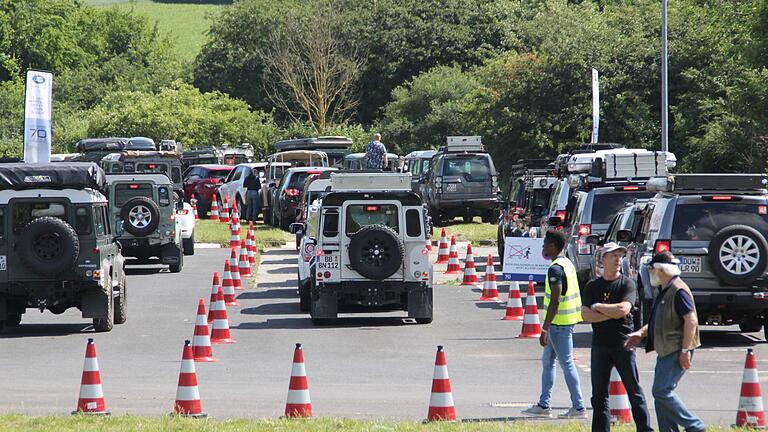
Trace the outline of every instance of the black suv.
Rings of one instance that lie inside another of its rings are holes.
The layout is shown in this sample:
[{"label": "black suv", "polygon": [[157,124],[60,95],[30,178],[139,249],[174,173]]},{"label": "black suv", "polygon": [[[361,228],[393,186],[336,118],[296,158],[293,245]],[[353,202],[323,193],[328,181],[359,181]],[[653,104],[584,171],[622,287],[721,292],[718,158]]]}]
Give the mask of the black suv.
[{"label": "black suv", "polygon": [[[701,323],[715,325],[738,323],[743,331],[758,332],[768,318],[768,241],[768,193],[765,188],[768,183],[768,176],[761,174],[688,174],[654,180],[648,184],[649,189],[657,188],[662,191],[650,200],[640,215],[641,221],[636,232],[625,232],[618,235],[634,240],[628,246],[629,276],[637,279],[641,298],[647,310],[654,289],[650,286],[646,264],[654,253],[669,250],[681,261],[682,277],[691,288]],[[643,318],[649,317],[646,309]]]}]

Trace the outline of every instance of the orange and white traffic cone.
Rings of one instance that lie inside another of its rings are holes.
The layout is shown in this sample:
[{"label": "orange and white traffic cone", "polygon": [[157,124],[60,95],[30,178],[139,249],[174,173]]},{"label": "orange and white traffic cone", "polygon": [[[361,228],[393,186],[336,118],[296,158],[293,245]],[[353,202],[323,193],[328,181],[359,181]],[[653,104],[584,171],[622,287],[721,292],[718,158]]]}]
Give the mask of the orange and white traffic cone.
[{"label": "orange and white traffic cone", "polygon": [[509,290],[509,295],[505,313],[503,320],[517,320],[515,321],[523,320],[524,314],[519,287],[519,283],[516,281],[512,281]]},{"label": "orange and white traffic cone", "polygon": [[199,220],[200,219],[198,213],[196,202],[196,200],[193,200],[192,207],[194,218],[195,220]]},{"label": "orange and white traffic cone", "polygon": [[231,236],[230,237],[230,248],[238,249],[241,245],[241,240],[239,232],[236,230],[235,225],[236,224],[232,223],[230,229]]},{"label": "orange and white traffic cone", "polygon": [[223,199],[223,203],[220,217],[220,221],[223,223],[230,223],[230,215],[228,199],[229,198],[225,197]]},{"label": "orange and white traffic cone", "polygon": [[752,348],[749,348],[747,352],[743,374],[741,390],[735,426],[740,427],[754,427],[763,428],[766,426],[766,422],[757,367],[756,357]]},{"label": "orange and white traffic cone", "polygon": [[468,286],[473,287],[479,285],[475,267],[475,263],[471,243],[467,247],[467,251],[465,260],[464,275],[462,283],[462,286]]},{"label": "orange and white traffic cone", "polygon": [[210,325],[213,321],[213,307],[217,300],[217,295],[218,291],[222,286],[220,282],[218,272],[214,272],[211,290],[207,321]]},{"label": "orange and white traffic cone", "polygon": [[238,259],[235,248],[231,249],[230,266],[230,276],[231,274],[233,288],[236,290],[243,290],[242,281],[240,275]]},{"label": "orange and white traffic cone", "polygon": [[223,289],[218,287],[217,300],[211,308],[213,315],[213,321],[211,333],[211,344],[229,344],[237,342],[231,338],[230,330],[224,298]]},{"label": "orange and white traffic cone", "polygon": [[499,301],[499,296],[493,259],[493,255],[489,254],[487,260],[486,270],[483,289],[480,299],[480,301]]},{"label": "orange and white traffic cone", "polygon": [[176,396],[173,414],[176,415],[203,418],[208,416],[202,411],[195,366],[194,364],[196,360],[193,354],[193,350],[189,340],[186,340],[183,350]]},{"label": "orange and white traffic cone", "polygon": [[247,250],[247,246],[243,245],[240,249],[238,267],[239,265],[239,271],[241,278],[246,279],[250,279],[254,276],[251,271],[250,263]]},{"label": "orange and white traffic cone", "polygon": [[451,243],[449,253],[449,258],[446,270],[444,274],[461,274],[461,267],[459,261],[458,252],[455,234],[451,239]]},{"label": "orange and white traffic cone", "polygon": [[210,220],[215,221],[220,221],[219,215],[219,211],[217,199],[215,197],[212,201],[211,206],[209,217]]},{"label": "orange and white traffic cone", "polygon": [[630,403],[627,393],[617,369],[614,366],[611,370],[609,389],[609,407],[612,423],[632,423],[632,416]]},{"label": "orange and white traffic cone", "polygon": [[290,418],[307,417],[312,417],[313,414],[304,361],[303,350],[301,344],[297,343],[295,348],[289,387],[285,409],[285,416]]},{"label": "orange and white traffic cone", "polygon": [[205,307],[203,298],[200,298],[197,312],[197,316],[192,344],[192,348],[195,362],[214,362],[218,360],[213,357],[211,343],[206,315]]},{"label": "orange and white traffic cone", "polygon": [[231,268],[229,260],[225,260],[223,275],[223,279],[222,288],[224,293],[224,297],[226,306],[240,306],[236,299],[235,288],[233,280],[231,276]]},{"label": "orange and white traffic cone", "polygon": [[250,266],[254,266],[256,263],[256,248],[254,235],[252,227],[248,233],[247,239],[248,249],[248,258]]},{"label": "orange and white traffic cone", "polygon": [[71,413],[73,414],[104,415],[109,415],[110,411],[107,410],[103,394],[95,344],[93,339],[89,338],[87,344],[83,369],[77,409]]},{"label": "orange and white traffic cone", "polygon": [[541,335],[541,327],[534,288],[534,281],[529,281],[528,289],[526,298],[525,309],[525,313],[521,332],[518,338],[539,338]]},{"label": "orange and white traffic cone", "polygon": [[437,350],[432,385],[427,421],[456,421],[456,416],[450,381],[445,354],[442,346],[437,346]]},{"label": "orange and white traffic cone", "polygon": [[438,247],[438,255],[437,260],[434,264],[447,264],[449,259],[449,247],[446,236],[446,231],[444,227],[442,230],[440,239]]},{"label": "orange and white traffic cone", "polygon": [[238,239],[239,238],[241,233],[241,229],[239,213],[236,202],[232,207],[231,212],[231,222],[233,226],[234,229],[238,235]]}]

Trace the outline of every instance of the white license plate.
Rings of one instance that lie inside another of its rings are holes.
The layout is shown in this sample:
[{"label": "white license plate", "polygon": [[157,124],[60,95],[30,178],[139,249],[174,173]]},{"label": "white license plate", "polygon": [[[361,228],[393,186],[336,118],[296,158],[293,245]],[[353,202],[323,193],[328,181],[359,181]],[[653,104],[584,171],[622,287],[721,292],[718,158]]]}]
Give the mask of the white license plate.
[{"label": "white license plate", "polygon": [[317,265],[318,270],[322,270],[339,269],[340,266],[339,261],[339,255],[321,255],[320,259]]},{"label": "white license plate", "polygon": [[451,192],[455,192],[457,189],[457,185],[454,183],[448,183],[446,186],[446,191]]},{"label": "white license plate", "polygon": [[679,267],[683,273],[701,273],[701,265],[702,257],[679,257],[680,261]]}]

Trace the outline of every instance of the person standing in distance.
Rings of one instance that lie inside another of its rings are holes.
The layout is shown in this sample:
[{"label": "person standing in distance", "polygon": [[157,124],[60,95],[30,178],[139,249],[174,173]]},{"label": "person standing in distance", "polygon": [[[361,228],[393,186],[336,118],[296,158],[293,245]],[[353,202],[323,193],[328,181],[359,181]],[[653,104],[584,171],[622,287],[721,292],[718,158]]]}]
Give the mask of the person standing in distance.
[{"label": "person standing in distance", "polygon": [[367,169],[372,169],[381,170],[388,165],[387,151],[385,146],[381,141],[381,133],[376,133],[373,138],[374,139],[367,144],[365,156]]},{"label": "person standing in distance", "polygon": [[569,419],[588,418],[583,400],[578,372],[573,359],[573,334],[575,324],[581,321],[581,299],[576,270],[572,262],[566,257],[564,251],[567,239],[564,233],[554,230],[548,230],[545,235],[543,245],[543,254],[552,260],[545,279],[545,290],[544,307],[546,311],[540,342],[544,349],[542,357],[542,391],[538,402],[522,412],[525,414],[540,417],[552,417],[551,399],[555,376],[555,361],[559,360],[571,398],[572,407],[558,416],[558,418]]},{"label": "person standing in distance", "polygon": [[593,330],[591,356],[592,405],[593,409],[592,432],[609,432],[611,424],[609,406],[609,391],[611,370],[615,366],[627,391],[634,421],[638,432],[653,432],[643,390],[640,386],[634,348],[625,348],[624,344],[634,329],[632,310],[637,300],[637,291],[635,283],[629,278],[621,274],[621,265],[627,249],[614,242],[609,242],[604,245],[601,259],[603,266],[603,276],[588,282],[585,288],[582,315],[585,321],[591,322]]},{"label": "person standing in distance", "polygon": [[648,265],[651,286],[658,287],[660,291],[656,294],[648,323],[639,330],[629,334],[625,346],[629,348],[636,347],[643,338],[647,337],[646,352],[657,351],[657,358],[652,389],[660,432],[677,432],[680,425],[688,432],[701,432],[705,430],[705,425],[702,420],[691,413],[676,394],[675,390],[685,371],[690,368],[694,349],[700,346],[700,340],[697,316],[692,294],[688,286],[680,278],[679,262],[671,252],[666,251],[655,254]]},{"label": "person standing in distance", "polygon": [[260,208],[260,195],[261,181],[258,172],[256,168],[252,168],[244,180],[243,185],[246,190],[245,205],[246,203],[246,214],[244,218],[246,221],[256,222]]}]

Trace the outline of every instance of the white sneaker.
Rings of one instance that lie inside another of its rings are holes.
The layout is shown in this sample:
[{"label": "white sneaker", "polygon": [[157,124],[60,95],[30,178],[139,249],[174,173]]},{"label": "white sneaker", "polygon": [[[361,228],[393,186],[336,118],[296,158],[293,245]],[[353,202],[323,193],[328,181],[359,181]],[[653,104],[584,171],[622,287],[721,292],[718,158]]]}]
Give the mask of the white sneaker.
[{"label": "white sneaker", "polygon": [[587,419],[588,415],[586,409],[584,408],[580,410],[576,409],[572,407],[569,409],[559,414],[558,417],[560,419]]},{"label": "white sneaker", "polygon": [[522,411],[523,414],[531,416],[539,417],[552,418],[552,412],[551,408],[544,408],[537,404],[533,404],[532,406]]}]

